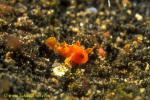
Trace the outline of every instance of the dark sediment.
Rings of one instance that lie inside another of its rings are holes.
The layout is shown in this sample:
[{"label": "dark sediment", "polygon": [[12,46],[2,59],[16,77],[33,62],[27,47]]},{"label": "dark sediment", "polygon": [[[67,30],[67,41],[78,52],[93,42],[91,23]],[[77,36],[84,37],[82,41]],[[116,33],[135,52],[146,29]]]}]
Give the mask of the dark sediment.
[{"label": "dark sediment", "polygon": [[[150,97],[150,24],[150,4],[149,0],[132,0],[132,2],[127,0],[110,0],[111,4],[109,8],[107,0],[30,0],[0,0],[0,99],[4,99],[10,97],[24,98],[25,96],[34,98],[38,97],[42,98],[61,99],[68,100],[80,98],[97,100],[102,99],[118,99],[116,100],[129,99],[140,100],[144,99],[148,100]],[[56,74],[54,70],[58,67],[65,68],[63,64],[64,62],[64,58],[55,53],[46,46],[44,42],[49,36],[54,36],[61,42],[65,41],[69,44],[74,44],[78,39],[85,48],[86,48],[98,45],[89,56],[89,60],[86,64],[80,65],[75,65],[70,69],[64,69],[63,75]],[[97,51],[97,47],[101,47],[106,51],[106,56],[102,60]],[[105,32],[109,32],[111,34],[105,34]]]}]

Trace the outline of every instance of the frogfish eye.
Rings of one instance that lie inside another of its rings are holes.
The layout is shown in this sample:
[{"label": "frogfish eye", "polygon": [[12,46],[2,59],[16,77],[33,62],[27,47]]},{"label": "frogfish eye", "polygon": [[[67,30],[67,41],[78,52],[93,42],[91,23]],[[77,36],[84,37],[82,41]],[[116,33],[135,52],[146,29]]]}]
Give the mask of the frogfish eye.
[{"label": "frogfish eye", "polygon": [[84,58],[84,55],[82,54],[80,54],[80,58]]}]

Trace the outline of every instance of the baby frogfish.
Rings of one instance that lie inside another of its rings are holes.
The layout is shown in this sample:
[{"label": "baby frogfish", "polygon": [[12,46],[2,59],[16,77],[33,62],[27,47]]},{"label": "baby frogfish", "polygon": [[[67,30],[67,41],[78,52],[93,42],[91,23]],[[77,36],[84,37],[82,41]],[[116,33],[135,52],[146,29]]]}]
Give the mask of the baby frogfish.
[{"label": "baby frogfish", "polygon": [[46,45],[50,48],[54,50],[54,52],[66,58],[65,60],[65,64],[67,65],[76,64],[83,64],[87,62],[88,60],[88,54],[92,52],[93,48],[89,48],[85,49],[81,46],[79,41],[78,40],[75,44],[71,45],[70,45],[65,42],[61,43],[57,42],[56,38],[54,37],[49,37],[45,42]]}]

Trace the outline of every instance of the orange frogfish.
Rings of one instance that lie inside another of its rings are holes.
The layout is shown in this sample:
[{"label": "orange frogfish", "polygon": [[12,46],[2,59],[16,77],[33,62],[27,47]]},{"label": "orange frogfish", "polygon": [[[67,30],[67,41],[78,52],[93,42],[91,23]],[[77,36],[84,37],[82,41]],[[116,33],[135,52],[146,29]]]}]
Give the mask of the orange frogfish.
[{"label": "orange frogfish", "polygon": [[92,52],[93,48],[89,48],[85,49],[81,46],[79,41],[78,40],[75,44],[71,45],[67,44],[66,42],[60,43],[57,41],[55,37],[49,37],[45,42],[46,45],[50,48],[54,50],[54,52],[66,58],[64,62],[65,62],[66,65],[77,64],[83,64],[87,62],[88,60],[88,54]]}]

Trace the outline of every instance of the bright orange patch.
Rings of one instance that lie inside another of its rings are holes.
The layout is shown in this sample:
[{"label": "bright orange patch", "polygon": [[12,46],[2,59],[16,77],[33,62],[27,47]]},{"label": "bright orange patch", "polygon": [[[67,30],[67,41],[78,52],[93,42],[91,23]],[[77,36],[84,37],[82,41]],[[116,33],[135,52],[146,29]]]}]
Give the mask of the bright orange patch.
[{"label": "bright orange patch", "polygon": [[62,56],[66,58],[65,60],[65,64],[70,64],[70,62],[76,64],[83,64],[87,62],[88,60],[88,55],[91,51],[92,52],[93,49],[91,48],[86,49],[86,50],[82,47],[80,46],[80,42],[78,41],[77,40],[76,44],[70,45],[65,42],[64,43],[60,43],[56,41],[55,37],[51,37],[47,39],[45,43],[48,47],[52,48],[55,52]]}]

